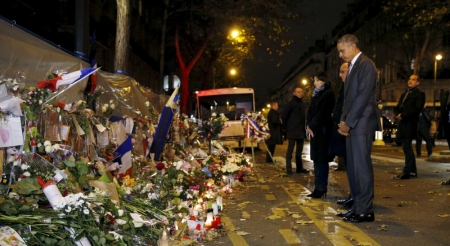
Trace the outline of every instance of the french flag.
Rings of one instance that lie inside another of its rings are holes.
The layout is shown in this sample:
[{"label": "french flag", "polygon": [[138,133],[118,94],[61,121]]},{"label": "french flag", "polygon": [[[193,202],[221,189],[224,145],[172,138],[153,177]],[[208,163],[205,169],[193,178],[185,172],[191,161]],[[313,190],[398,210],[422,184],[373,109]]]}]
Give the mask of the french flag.
[{"label": "french flag", "polygon": [[132,143],[132,138],[133,137],[129,136],[128,137],[114,152],[114,156],[117,161],[121,166],[119,171],[118,174],[119,177],[124,177],[127,175],[132,175],[132,161],[131,157]]},{"label": "french flag", "polygon": [[59,86],[66,85],[70,85],[85,78],[98,70],[100,68],[86,68],[80,70],[63,75],[52,79],[42,81],[37,83],[37,87],[40,88],[45,88],[49,89],[53,91],[57,91]]}]

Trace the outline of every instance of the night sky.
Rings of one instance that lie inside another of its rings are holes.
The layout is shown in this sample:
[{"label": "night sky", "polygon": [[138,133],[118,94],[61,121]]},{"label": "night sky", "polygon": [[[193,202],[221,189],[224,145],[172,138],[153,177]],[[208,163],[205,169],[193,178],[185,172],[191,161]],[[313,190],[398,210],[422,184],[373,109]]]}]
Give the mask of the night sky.
[{"label": "night sky", "polygon": [[301,56],[309,47],[314,45],[315,40],[320,39],[325,35],[331,36],[331,30],[337,25],[341,18],[341,14],[347,10],[347,4],[355,1],[351,0],[313,0],[304,0],[305,4],[302,4],[301,12],[308,16],[306,22],[300,25],[291,28],[291,35],[295,43],[289,46],[290,51],[281,56],[275,54],[269,55],[263,51],[258,51],[253,60],[244,62],[243,68],[242,72],[248,82],[250,87],[254,88],[257,100],[257,109],[260,110],[258,106],[263,106],[268,95],[268,91],[277,87],[281,82],[285,74],[292,66],[296,64],[298,60]]}]

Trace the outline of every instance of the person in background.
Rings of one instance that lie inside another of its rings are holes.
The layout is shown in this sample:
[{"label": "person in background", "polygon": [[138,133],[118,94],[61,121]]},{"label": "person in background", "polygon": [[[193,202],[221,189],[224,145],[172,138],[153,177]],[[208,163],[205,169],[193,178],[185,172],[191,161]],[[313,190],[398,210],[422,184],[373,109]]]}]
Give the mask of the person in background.
[{"label": "person in background", "polygon": [[433,143],[430,135],[431,119],[431,118],[427,109],[423,107],[422,111],[419,116],[418,130],[417,134],[416,143],[416,155],[417,157],[421,157],[422,138],[423,139],[424,139],[426,143],[427,155],[429,158],[432,154]]},{"label": "person in background", "polygon": [[405,156],[405,165],[402,173],[393,179],[410,179],[410,177],[417,177],[417,172],[416,161],[412,147],[412,140],[417,137],[419,116],[423,109],[425,104],[425,93],[418,88],[420,81],[418,75],[413,74],[409,78],[408,83],[407,81],[408,89],[401,96],[397,105],[394,109],[398,123],[398,134],[402,141],[402,145]]},{"label": "person in background", "polygon": [[277,144],[283,144],[282,134],[281,129],[282,124],[279,113],[277,112],[278,110],[278,103],[274,101],[270,103],[271,106],[267,116],[267,120],[269,128],[270,136],[265,142],[267,146],[266,162],[268,163],[272,163],[274,159],[270,157],[272,156],[273,157],[275,152],[275,148]]},{"label": "person in background", "polygon": [[282,121],[284,126],[286,130],[286,139],[288,139],[288,147],[286,153],[286,171],[288,175],[292,175],[292,155],[296,145],[296,152],[295,156],[296,166],[296,173],[308,173],[310,172],[303,167],[302,157],[302,153],[304,142],[306,135],[305,125],[306,119],[306,107],[302,101],[303,95],[303,89],[299,86],[294,89],[293,94],[293,98],[288,102],[284,108],[282,115]]},{"label": "person in background", "polygon": [[[333,171],[346,171],[346,151],[345,144],[346,138],[337,132],[338,128],[338,124],[340,123],[340,119],[342,114],[342,108],[344,101],[344,85],[342,84],[338,93],[338,95],[335,108],[334,108],[332,116],[333,118],[333,128],[329,150],[329,154],[338,157],[338,167]],[[348,63],[345,62],[340,65],[339,75],[343,83],[344,83],[347,75],[348,69]]]},{"label": "person in background", "polygon": [[335,105],[335,96],[331,86],[331,80],[329,74],[323,71],[319,71],[314,76],[314,86],[315,86],[307,113],[307,123],[306,130],[310,135],[310,157],[314,164],[314,191],[306,196],[313,198],[319,198],[326,194],[327,190],[329,171],[329,167],[328,162],[332,161],[335,156],[328,154],[329,147],[333,125],[332,112]]},{"label": "person in background", "polygon": [[337,43],[337,49],[342,60],[349,63],[349,70],[346,79],[344,90],[344,103],[342,111],[341,121],[338,132],[342,135],[346,137],[346,146],[347,174],[350,188],[351,198],[354,200],[352,209],[344,213],[338,213],[337,215],[343,217],[344,221],[353,223],[368,222],[373,222],[375,218],[373,209],[374,189],[374,179],[373,166],[371,158],[371,152],[375,131],[381,131],[380,117],[376,102],[377,82],[377,70],[373,61],[360,51],[359,42],[356,36],[350,34],[346,34],[339,39]]}]

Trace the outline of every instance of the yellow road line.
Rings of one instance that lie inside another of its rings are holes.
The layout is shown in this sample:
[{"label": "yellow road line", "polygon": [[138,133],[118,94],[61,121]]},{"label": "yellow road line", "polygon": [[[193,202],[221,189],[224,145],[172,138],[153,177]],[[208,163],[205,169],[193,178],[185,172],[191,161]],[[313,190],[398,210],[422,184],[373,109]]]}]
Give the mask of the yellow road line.
[{"label": "yellow road line", "polygon": [[[302,205],[299,206],[314,223],[326,237],[330,240],[333,245],[354,245],[354,242],[349,242],[349,237],[359,243],[363,243],[365,245],[379,246],[379,244],[374,240],[353,224],[345,222],[334,214],[337,212],[329,206],[329,202],[324,202],[319,199],[313,201],[314,202],[311,207]],[[281,186],[290,197],[296,202],[299,198],[298,194],[292,194],[289,190],[295,187],[289,185],[289,189],[285,185]],[[305,188],[298,184],[297,184],[297,188]]]},{"label": "yellow road line", "polygon": [[236,246],[248,246],[247,242],[245,240],[242,236],[240,236],[235,233],[236,229],[235,227],[228,218],[229,217],[222,216],[221,219],[221,221],[224,225],[227,230],[228,230],[227,235],[232,243]]},{"label": "yellow road line", "polygon": [[286,216],[283,210],[280,210],[272,209],[272,212],[275,213],[273,214],[281,217],[285,217]]},{"label": "yellow road line", "polygon": [[269,186],[267,185],[261,185],[260,188],[263,189],[269,189]]},{"label": "yellow road line", "polygon": [[266,198],[266,200],[277,200],[274,194],[265,194]]},{"label": "yellow road line", "polygon": [[300,244],[301,242],[294,232],[292,230],[288,229],[281,229],[283,230],[279,230],[279,231],[283,236],[288,244]]}]

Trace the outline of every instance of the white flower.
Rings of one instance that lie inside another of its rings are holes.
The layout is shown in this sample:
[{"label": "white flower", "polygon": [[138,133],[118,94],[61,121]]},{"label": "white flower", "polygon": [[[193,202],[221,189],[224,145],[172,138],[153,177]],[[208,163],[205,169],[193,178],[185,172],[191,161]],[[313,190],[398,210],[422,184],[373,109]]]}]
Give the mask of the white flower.
[{"label": "white flower", "polygon": [[44,146],[51,146],[51,142],[47,140],[47,141],[44,142]]},{"label": "white flower", "polygon": [[69,213],[72,211],[72,207],[71,206],[67,206],[65,210],[68,214]]},{"label": "white flower", "polygon": [[60,150],[61,148],[59,144],[54,144],[53,147],[54,150]]},{"label": "white flower", "polygon": [[146,101],[145,103],[146,107],[149,107],[150,105],[149,101]]},{"label": "white flower", "polygon": [[118,215],[121,216],[123,216],[124,212],[124,210],[120,209],[118,211]]},{"label": "white flower", "polygon": [[114,231],[109,231],[110,234],[113,234],[115,240],[120,240],[124,237],[123,236],[119,234]]},{"label": "white flower", "polygon": [[15,157],[13,156],[9,156],[7,160],[8,163],[13,162],[15,161]]},{"label": "white flower", "polygon": [[19,166],[20,164],[21,163],[17,160],[13,162],[13,166]]},{"label": "white flower", "polygon": [[18,85],[14,85],[13,88],[14,92],[15,91],[17,90],[19,86]]},{"label": "white flower", "polygon": [[212,117],[216,117],[218,115],[216,113],[212,113]]},{"label": "white flower", "polygon": [[53,147],[51,146],[46,146],[45,149],[46,152],[49,153],[53,152]]},{"label": "white flower", "polygon": [[85,208],[84,210],[83,208],[83,212],[85,215],[89,215],[89,209]]},{"label": "white flower", "polygon": [[19,195],[18,194],[14,192],[10,192],[8,195],[9,198],[12,199],[19,199]]},{"label": "white flower", "polygon": [[119,225],[123,225],[127,223],[126,221],[121,219],[117,219],[116,221]]},{"label": "white flower", "polygon": [[37,148],[39,148],[43,145],[42,144],[40,141],[37,145]]},{"label": "white flower", "polygon": [[103,113],[107,111],[107,107],[103,106],[102,109],[102,111]]},{"label": "white flower", "polygon": [[109,100],[111,101],[108,103],[113,104],[113,100]]},{"label": "white flower", "polygon": [[40,105],[44,102],[42,100],[39,100],[39,105]]},{"label": "white flower", "polygon": [[21,165],[21,169],[23,170],[27,170],[28,169],[28,165],[25,163]]},{"label": "white flower", "polygon": [[31,173],[27,171],[22,174],[26,177],[30,177],[31,175]]},{"label": "white flower", "polygon": [[66,200],[65,199],[61,199],[57,205],[56,203],[56,207],[59,209],[60,209],[64,208],[67,204]]},{"label": "white flower", "polygon": [[115,109],[115,105],[113,104],[111,104],[110,107],[111,109]]}]

